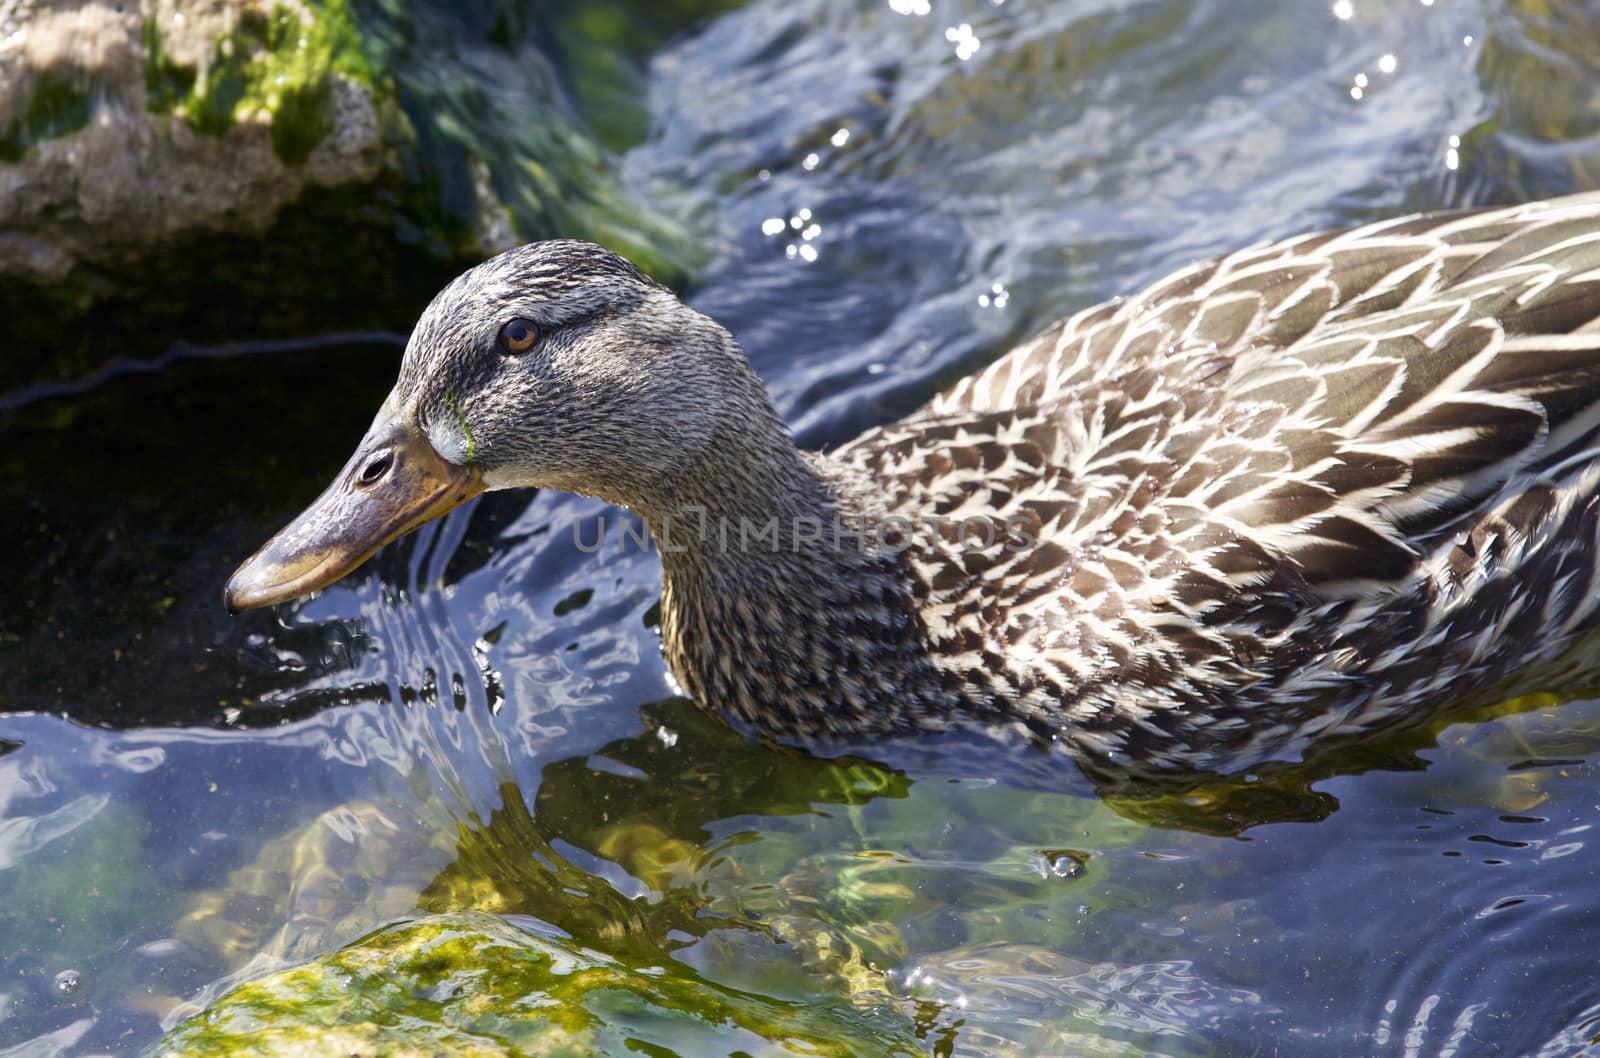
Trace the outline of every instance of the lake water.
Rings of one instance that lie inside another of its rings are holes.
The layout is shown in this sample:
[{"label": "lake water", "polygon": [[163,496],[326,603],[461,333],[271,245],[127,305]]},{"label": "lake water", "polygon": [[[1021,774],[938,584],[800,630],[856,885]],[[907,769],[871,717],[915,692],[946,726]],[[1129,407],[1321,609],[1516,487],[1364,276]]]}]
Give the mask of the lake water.
[{"label": "lake water", "polygon": [[[573,526],[617,512],[563,495],[494,495],[424,530],[305,604],[229,619],[218,601],[227,573],[339,468],[392,381],[407,319],[390,333],[172,356],[156,370],[114,371],[88,385],[0,397],[0,566],[8,596],[0,636],[0,1058],[133,1054],[240,975],[327,952],[419,911],[481,909],[516,916],[591,951],[701,987],[848,1010],[941,1055],[1571,1056],[1600,1054],[1600,843],[1600,703],[1581,694],[1592,678],[1251,781],[1143,801],[1105,801],[1075,774],[1041,790],[925,753],[835,761],[744,741],[672,693],[653,626],[660,571],[649,554],[584,554]],[[618,161],[628,183],[706,240],[708,261],[686,296],[737,334],[805,443],[827,446],[898,415],[1053,319],[1207,255],[1255,241],[1420,209],[1514,202],[1600,186],[1600,10],[1576,0],[1153,0],[763,0],[698,23],[656,52],[643,76],[650,131]],[[668,1018],[635,1024],[621,1011],[617,1054],[813,1053]],[[576,81],[577,104],[596,121],[609,100]]]}]

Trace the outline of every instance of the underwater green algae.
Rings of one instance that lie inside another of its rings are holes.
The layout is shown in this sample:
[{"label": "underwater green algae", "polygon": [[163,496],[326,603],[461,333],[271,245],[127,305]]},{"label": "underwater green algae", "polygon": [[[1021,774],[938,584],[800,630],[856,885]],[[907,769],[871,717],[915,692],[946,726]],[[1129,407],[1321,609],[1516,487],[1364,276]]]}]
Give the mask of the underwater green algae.
[{"label": "underwater green algae", "polygon": [[[448,11],[403,0],[353,0],[352,9],[369,63],[391,77],[415,137],[405,148],[408,166],[417,166],[447,214],[470,218],[481,232],[508,228],[520,241],[557,236],[587,239],[621,252],[655,277],[670,284],[683,284],[698,271],[706,256],[702,237],[670,201],[672,189],[634,186],[619,173],[613,156],[569,104],[565,74],[575,57],[561,51],[546,56],[547,37],[537,6],[514,2],[468,5]],[[571,42],[573,49],[616,51],[607,41]],[[643,55],[627,60],[642,70]]]},{"label": "underwater green algae", "polygon": [[[82,961],[99,951],[103,937],[126,927],[138,906],[147,906],[158,890],[157,880],[144,868],[143,845],[147,829],[133,807],[112,804],[103,799],[82,796],[45,815],[27,820],[27,838],[11,827],[4,848],[0,848],[0,869],[5,870],[6,898],[0,905],[0,933],[12,951],[46,947],[63,965]],[[8,859],[19,844],[32,850],[15,863]]]},{"label": "underwater green algae", "polygon": [[745,6],[749,0],[671,0],[645,5],[627,0],[559,0],[539,6],[564,61],[565,75],[572,88],[578,111],[602,144],[612,150],[623,151],[643,141],[649,130],[648,84],[645,72],[648,59],[670,38],[717,15]]},{"label": "underwater green algae", "polygon": [[273,965],[309,958],[386,922],[415,912],[417,888],[448,858],[448,836],[395,819],[371,802],[350,802],[319,813],[304,824],[263,842],[250,861],[234,869],[217,889],[193,894],[174,931],[180,939],[229,968],[267,960]]},{"label": "underwater green algae", "polygon": [[[1101,912],[1127,914],[1162,897],[1139,870],[1152,833],[1078,793],[1022,790],[988,782],[920,780],[867,760],[819,760],[795,749],[747,743],[684,700],[646,706],[648,732],[548,766],[534,805],[516,785],[503,786],[498,810],[459,823],[450,861],[423,886],[416,905],[437,917],[383,931],[330,955],[239,988],[177,1031],[161,1054],[288,1054],[314,1031],[366,1054],[947,1054],[966,999],[988,990],[974,968],[1003,965],[1020,936],[1038,953],[1074,951]],[[252,907],[274,891],[310,892],[327,867],[319,839],[301,832],[273,842],[185,921],[234,943],[227,955],[235,966],[259,944],[278,954]],[[1156,1028],[1109,1024],[1101,1037],[1123,1041],[1105,1054],[1198,1054],[1194,1047],[1138,1050]],[[1090,995],[1062,1016],[1087,1034],[1099,1023]],[[404,892],[411,873],[401,864],[360,866]],[[1060,971],[1094,985],[1095,966],[1062,956]],[[328,914],[321,937],[335,940],[358,918]],[[1180,991],[1196,985],[1181,977],[1148,985]],[[1195,839],[1176,835],[1155,847],[1169,852]],[[410,842],[385,839],[380,861]],[[290,864],[307,865],[311,882],[297,880]],[[498,996],[526,995],[512,1011]],[[1021,1054],[1001,1046],[970,1053]],[[431,951],[431,978],[419,967]]]},{"label": "underwater green algae", "polygon": [[[0,1036],[48,1023],[62,1012],[113,1003],[148,984],[133,965],[108,947],[106,937],[135,935],[147,918],[165,915],[182,897],[167,890],[146,860],[149,827],[137,808],[101,796],[83,795],[29,815],[13,813],[0,824],[0,912],[0,975],[5,1027]],[[15,791],[18,777],[0,761],[0,790]]]},{"label": "underwater green algae", "polygon": [[[433,910],[465,906],[538,916],[584,942],[633,959],[677,958],[720,983],[788,996],[836,995],[868,1008],[909,999],[897,973],[919,954],[985,945],[1021,936],[1069,951],[1098,912],[1160,898],[1129,865],[1142,862],[1152,834],[1073,786],[1067,791],[1025,790],[985,781],[921,779],[864,759],[818,759],[792,748],[749,744],[685,700],[670,700],[645,707],[646,734],[609,743],[592,756],[548,764],[531,813],[512,788],[487,828],[464,836],[455,863],[436,879],[423,904]],[[600,865],[611,865],[643,892],[621,893]],[[1196,839],[1180,836],[1157,838],[1163,850]],[[654,734],[661,729],[675,733],[670,746]]]},{"label": "underwater green algae", "polygon": [[516,1058],[631,1058],[638,1055],[744,1055],[750,1058],[803,1055],[819,1058],[883,1058],[921,1054],[902,1022],[867,1018],[834,1001],[790,1003],[709,984],[678,967],[635,967],[547,932],[525,930],[498,916],[464,911],[391,926],[331,955],[241,986],[177,1029],[151,1052],[152,1058],[205,1058],[212,1055],[263,1057],[316,1053],[367,1057],[439,1055]]},{"label": "underwater green algae", "polygon": [[[1217,982],[1198,967],[1164,958],[1158,932],[1129,931],[1128,923],[1150,920],[1248,937],[1292,936],[1295,908],[1213,896],[1250,885],[1244,861],[1218,856],[1218,839],[1192,830],[1152,830],[1080,791],[1026,790],[984,780],[910,777],[866,760],[821,760],[779,746],[749,746],[685,701],[647,705],[645,733],[548,766],[534,806],[514,784],[501,788],[502,806],[486,819],[462,822],[448,863],[423,889],[418,905],[433,916],[386,928],[329,955],[237,988],[171,1034],[157,1055],[289,1055],[332,1043],[357,1055],[835,1055],[1088,1053],[1192,1058],[1233,1052],[1211,1046],[1203,1027],[1216,1011],[1263,1004],[1245,963]],[[1471,789],[1438,789],[1442,803],[1488,803],[1505,812],[1529,812],[1544,801],[1546,778],[1519,762],[1546,760],[1565,743],[1578,755],[1593,744],[1546,695],[1488,706],[1488,724],[1456,724],[1373,746],[1394,761],[1439,737],[1445,752],[1470,754],[1474,765],[1450,770]],[[229,880],[237,894],[311,888],[281,872],[307,860],[303,836],[270,845],[260,867],[277,881],[266,887]],[[382,862],[334,865],[336,872],[386,874]],[[1198,856],[1210,861],[1204,876],[1178,866]]]}]

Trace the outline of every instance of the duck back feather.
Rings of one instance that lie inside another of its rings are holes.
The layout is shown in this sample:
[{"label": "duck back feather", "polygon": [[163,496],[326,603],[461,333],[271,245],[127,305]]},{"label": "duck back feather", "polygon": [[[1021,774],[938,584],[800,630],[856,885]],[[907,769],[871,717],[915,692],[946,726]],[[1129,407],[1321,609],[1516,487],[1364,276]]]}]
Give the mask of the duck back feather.
[{"label": "duck back feather", "polygon": [[1240,765],[1301,749],[1310,737],[1361,731],[1551,653],[1594,619],[1600,428],[1600,194],[1509,209],[1396,220],[1244,250],[1179,272],[1134,297],[1086,309],[953,387],[910,418],[864,435],[833,456],[882,483],[887,510],[902,517],[985,518],[1008,529],[984,548],[970,531],[922,533],[907,555],[938,659],[980,693],[1008,698],[1026,723],[1106,756],[1131,756],[1158,767]]}]

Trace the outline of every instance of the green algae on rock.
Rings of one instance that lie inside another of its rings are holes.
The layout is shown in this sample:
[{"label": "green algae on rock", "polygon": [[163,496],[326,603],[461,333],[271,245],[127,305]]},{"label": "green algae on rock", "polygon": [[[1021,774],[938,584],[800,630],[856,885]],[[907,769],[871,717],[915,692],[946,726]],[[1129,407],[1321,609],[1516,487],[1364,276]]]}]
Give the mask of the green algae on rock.
[{"label": "green algae on rock", "polygon": [[[562,235],[604,241],[667,280],[682,281],[699,257],[689,232],[628,185],[571,107],[554,63],[536,48],[534,19],[519,0],[445,10],[407,0],[254,0],[228,5],[182,0],[143,7],[13,0],[6,14],[16,26],[0,56],[0,303],[11,309],[25,359],[35,332],[49,339],[51,363],[0,365],[0,388],[79,375],[109,355],[103,340],[75,341],[75,326],[95,313],[97,335],[109,325],[126,339],[119,355],[151,356],[177,337],[200,342],[237,339],[236,324],[212,332],[195,326],[185,305],[224,305],[253,319],[312,290],[321,330],[374,325],[369,306],[390,301],[385,326],[400,327],[427,299],[411,292],[433,287],[464,264],[523,241]],[[239,248],[218,254],[219,240],[246,240],[267,252],[296,212],[316,219],[294,225],[292,269],[268,270],[289,283],[241,276]],[[373,259],[396,273],[426,271],[388,281],[351,271],[344,248],[352,225],[382,233],[385,245]],[[302,208],[320,195],[341,199],[340,214]],[[224,262],[224,270],[182,267],[187,258]],[[255,338],[305,333],[290,323]],[[185,283],[181,291],[169,273],[175,260]]]},{"label": "green algae on rock", "polygon": [[371,91],[380,90],[365,56],[354,20],[343,0],[325,0],[301,13],[281,5],[267,10],[245,9],[232,29],[216,38],[206,59],[195,66],[181,65],[165,49],[159,20],[146,19],[143,29],[147,109],[154,113],[176,113],[200,132],[222,135],[241,121],[263,120],[270,125],[273,145],[280,159],[289,164],[304,163],[314,148],[337,129],[335,85],[340,77]]},{"label": "green algae on rock", "polygon": [[[627,184],[591,131],[571,109],[559,59],[549,57],[535,44],[547,38],[530,2],[513,0],[452,9],[404,0],[359,0],[356,9],[363,41],[374,67],[394,77],[401,106],[415,131],[411,157],[437,185],[441,208],[455,216],[471,218],[484,245],[497,249],[519,242],[559,234],[597,242],[622,252],[659,279],[680,283],[690,275],[701,254],[686,226],[652,205],[652,196]],[[569,47],[616,48],[604,42],[569,42]]]},{"label": "green algae on rock", "polygon": [[175,1028],[151,1053],[151,1058],[207,1058],[218,1055],[264,1058],[315,1053],[357,1056],[469,1056],[473,1058],[585,1058],[647,1054],[742,1054],[757,1058],[791,1055],[836,1058],[921,1054],[908,1025],[894,1018],[869,1018],[839,1003],[779,1001],[706,983],[683,966],[633,967],[570,942],[560,935],[521,929],[508,920],[478,911],[428,917],[386,928],[330,955],[240,986],[203,1013]]},{"label": "green algae on rock", "polygon": [[400,117],[391,92],[372,78],[342,0],[296,6],[161,4],[150,18],[125,8],[22,0],[14,18],[19,26],[0,55],[0,158],[5,164],[0,190],[0,273],[41,284],[60,282],[85,264],[110,275],[191,234],[261,231],[307,187],[368,183],[395,164],[390,136]]},{"label": "green algae on rock", "polygon": [[28,88],[24,101],[20,101],[11,118],[0,131],[0,162],[18,162],[33,143],[80,129],[88,123],[90,114],[90,98],[87,87],[87,78],[77,71],[51,71],[36,79]]}]

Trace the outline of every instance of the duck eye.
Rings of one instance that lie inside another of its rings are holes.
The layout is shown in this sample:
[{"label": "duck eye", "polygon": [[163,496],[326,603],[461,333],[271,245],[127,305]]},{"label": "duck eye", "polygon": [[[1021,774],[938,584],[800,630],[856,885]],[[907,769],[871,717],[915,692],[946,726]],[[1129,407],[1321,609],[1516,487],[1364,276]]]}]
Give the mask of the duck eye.
[{"label": "duck eye", "polygon": [[535,345],[540,337],[537,325],[525,319],[518,318],[510,321],[503,325],[498,336],[499,343],[503,351],[513,355],[525,353]]}]

